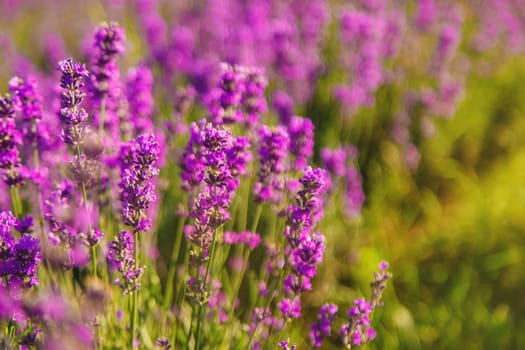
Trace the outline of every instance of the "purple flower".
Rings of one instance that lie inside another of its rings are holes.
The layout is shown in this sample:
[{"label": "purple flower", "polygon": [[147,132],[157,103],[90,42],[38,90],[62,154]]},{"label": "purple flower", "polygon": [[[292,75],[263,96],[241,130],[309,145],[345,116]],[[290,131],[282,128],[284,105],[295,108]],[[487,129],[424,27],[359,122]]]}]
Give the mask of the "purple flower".
[{"label": "purple flower", "polygon": [[12,250],[15,244],[15,241],[10,232],[12,227],[14,227],[16,223],[16,219],[11,212],[7,211],[1,211],[0,214],[0,261],[5,261],[10,258],[12,254]]},{"label": "purple flower", "polygon": [[253,68],[246,68],[244,82],[244,90],[242,96],[242,105],[246,114],[245,117],[245,123],[248,127],[252,127],[258,124],[261,115],[267,111],[267,106],[264,94],[268,82],[261,69]]},{"label": "purple flower", "polygon": [[86,236],[86,241],[89,246],[94,246],[98,245],[103,238],[104,237],[104,233],[102,233],[98,228],[94,228],[89,234],[87,238]]},{"label": "purple flower", "polygon": [[334,182],[342,179],[344,186],[346,212],[349,217],[354,217],[358,215],[365,200],[365,195],[362,186],[362,179],[358,169],[355,165],[351,163],[357,156],[357,149],[351,145],[344,148],[338,148],[334,150],[327,148],[323,148],[321,151],[321,159],[324,165],[331,174]]},{"label": "purple flower", "polygon": [[259,234],[248,231],[240,232],[238,233],[230,231],[226,231],[228,232],[224,232],[223,241],[224,244],[244,244],[251,249],[255,248],[259,245],[261,240]]},{"label": "purple flower", "polygon": [[313,156],[314,136],[314,126],[311,120],[297,116],[293,116],[287,126],[290,139],[290,152],[295,158],[294,169],[303,170],[308,164],[309,159]]},{"label": "purple flower", "polygon": [[300,299],[298,298],[291,299],[287,298],[283,298],[277,305],[277,306],[285,318],[289,319],[298,318],[301,316],[301,310]]},{"label": "purple flower", "polygon": [[22,134],[26,138],[28,145],[37,140],[37,125],[42,118],[42,97],[37,89],[37,82],[35,78],[30,75],[25,81],[18,77],[11,78],[9,82],[9,90],[13,95],[13,101],[15,108],[20,111],[22,118]]},{"label": "purple flower", "polygon": [[166,67],[169,63],[164,52],[166,43],[167,26],[165,21],[159,13],[158,5],[158,1],[146,0],[135,0],[134,2],[136,14],[142,31],[145,35],[144,41],[147,43],[154,59],[158,60],[163,67]]},{"label": "purple flower", "polygon": [[44,203],[44,218],[48,223],[50,230],[49,238],[55,241],[55,243],[61,242],[68,245],[73,245],[78,238],[79,234],[74,227],[74,216],[72,213],[76,208],[72,208],[74,204],[79,202],[78,196],[75,196],[73,184],[68,180],[63,180],[49,196]]},{"label": "purple flower", "polygon": [[34,238],[27,234],[24,234],[19,240],[14,247],[14,254],[11,267],[11,277],[10,282],[28,288],[38,284],[37,268],[38,264],[41,260],[40,249],[40,244],[38,239]]},{"label": "purple flower", "polygon": [[26,215],[23,219],[19,220],[17,219],[14,227],[19,233],[24,234],[31,234],[33,231],[33,227],[34,221],[32,216],[28,215]]},{"label": "purple flower", "polygon": [[20,132],[16,129],[16,125],[14,117],[14,108],[13,101],[10,94],[3,95],[5,96],[0,95],[0,175],[3,181],[10,187],[18,186],[23,184],[28,175],[27,170],[21,165],[20,153],[19,149],[22,145],[22,138]]},{"label": "purple flower", "polygon": [[84,64],[76,63],[70,58],[59,62],[58,68],[62,73],[60,85],[64,90],[61,94],[60,103],[60,110],[58,115],[63,124],[63,128],[62,139],[68,144],[73,145],[77,145],[81,143],[85,133],[84,124],[88,118],[87,112],[79,106],[86,94],[82,90],[84,85],[83,78],[89,76]]},{"label": "purple flower", "polygon": [[416,27],[423,31],[428,31],[432,26],[438,14],[438,10],[436,5],[433,0],[418,0],[418,8],[416,20]]},{"label": "purple flower", "polygon": [[371,314],[373,308],[370,303],[363,299],[358,299],[354,301],[356,305],[348,310],[349,323],[343,325],[340,331],[340,334],[344,345],[349,346],[353,345],[358,346],[369,340],[368,335],[376,335],[370,325],[370,319],[369,315]]},{"label": "purple flower", "polygon": [[23,309],[23,306],[16,290],[10,289],[4,287],[3,283],[0,283],[0,320],[9,320],[13,319],[22,320],[27,317]]},{"label": "purple flower", "polygon": [[281,347],[282,350],[295,350],[296,348],[296,344],[291,345],[291,347],[289,347],[289,339],[287,340],[283,340],[278,343],[278,346]]},{"label": "purple flower", "polygon": [[392,278],[392,274],[389,272],[387,270],[389,266],[388,262],[382,261],[379,266],[380,271],[374,273],[374,280],[371,284],[372,294],[372,305],[374,308],[382,305],[381,297],[383,292],[386,287],[386,284],[389,279]]},{"label": "purple flower", "polygon": [[165,338],[160,338],[156,340],[155,344],[159,347],[164,350],[168,350],[171,349],[171,345],[170,345],[168,340]]},{"label": "purple flower", "polygon": [[385,26],[385,19],[378,13],[371,13],[363,11],[352,10],[343,13],[341,17],[341,42],[347,50],[343,50],[341,59],[346,69],[350,72],[351,80],[348,85],[339,85],[335,87],[334,92],[335,97],[354,111],[363,106],[368,106],[372,104],[374,100],[373,95],[383,81],[383,38]]},{"label": "purple flower", "polygon": [[228,187],[231,191],[235,191],[239,187],[240,181],[240,175],[246,175],[246,165],[252,161],[252,154],[249,149],[250,145],[249,138],[240,136],[241,137],[236,137],[231,147],[226,150],[226,154],[230,171],[232,175],[232,179],[228,183]]},{"label": "purple flower", "polygon": [[319,221],[323,214],[324,196],[330,188],[330,180],[328,174],[324,169],[307,167],[303,177],[298,181],[301,183],[303,188],[296,194],[295,199],[296,205],[292,205],[289,209],[288,214],[288,218],[293,230],[296,230],[304,225],[308,225],[311,229],[315,223]]},{"label": "purple flower", "polygon": [[110,243],[107,259],[109,265],[111,269],[117,269],[121,275],[121,279],[117,279],[115,282],[122,288],[125,294],[129,294],[141,288],[139,280],[143,272],[143,267],[136,265],[135,256],[135,244],[133,234],[129,231],[121,231],[119,235]]},{"label": "purple flower", "polygon": [[320,155],[323,166],[327,169],[330,174],[337,177],[341,177],[345,174],[347,154],[343,148],[338,148],[333,150],[325,147],[320,150]]},{"label": "purple flower", "polygon": [[152,95],[153,91],[153,76],[151,70],[145,65],[139,65],[139,66],[128,71],[126,89],[128,103],[131,122],[133,126],[133,135],[138,135],[147,132],[153,132],[153,124],[151,119],[154,109],[154,100]]},{"label": "purple flower", "polygon": [[122,204],[121,216],[124,223],[132,227],[135,232],[144,232],[150,229],[151,225],[151,221],[146,214],[146,210],[156,198],[152,178],[158,174],[159,170],[156,165],[160,151],[159,146],[152,134],[144,134],[139,136],[126,147],[122,147],[119,158],[121,163],[121,179],[120,186],[121,192],[120,196]]},{"label": "purple flower", "polygon": [[221,64],[221,74],[217,88],[213,90],[208,94],[206,103],[210,113],[210,117],[209,121],[214,124],[223,124],[238,123],[243,121],[243,115],[240,109],[242,96],[244,91],[244,72],[245,68],[241,66],[233,66],[226,64]]},{"label": "purple flower", "polygon": [[195,34],[188,27],[177,25],[173,27],[171,34],[171,40],[163,55],[161,64],[165,67],[169,73],[177,72],[178,73],[187,73],[191,71],[193,63],[193,51],[195,44]]},{"label": "purple flower", "polygon": [[338,309],[337,305],[333,304],[324,304],[319,311],[318,317],[318,321],[310,326],[310,331],[309,336],[313,347],[321,347],[323,342],[323,338],[331,336],[331,329],[332,323],[336,317]]},{"label": "purple flower", "polygon": [[[121,85],[117,59],[118,55],[124,52],[125,32],[116,22],[104,23],[98,26],[95,30],[91,55],[92,59],[92,72],[90,82],[90,90],[92,99],[95,125],[103,124],[105,130],[109,130],[109,134],[114,138],[118,137],[119,119],[117,113],[121,96]],[[103,111],[100,110],[104,107]]]},{"label": "purple flower", "polygon": [[[190,140],[183,157],[184,162],[192,158],[194,164],[184,163],[194,168],[187,167],[183,177],[194,182],[186,188],[199,190],[191,200],[190,216],[193,220],[192,224],[185,227],[185,236],[194,246],[191,253],[191,264],[196,267],[197,274],[188,281],[188,294],[191,299],[199,303],[204,301],[207,292],[210,298],[219,297],[214,290],[207,291],[208,281],[204,280],[203,268],[206,262],[210,257],[210,250],[213,240],[214,232],[226,222],[231,217],[228,209],[232,198],[239,183],[238,177],[245,172],[246,163],[251,156],[248,150],[249,143],[247,139],[242,137],[235,138],[228,129],[220,125],[215,125],[201,121],[198,126],[193,124],[190,131]],[[239,237],[230,237],[226,236],[226,241],[230,238],[232,242],[246,244],[253,247],[258,244],[257,238],[247,233]]]},{"label": "purple flower", "polygon": [[40,245],[38,239],[34,238],[27,234],[23,234],[21,238],[16,242],[11,233],[11,229],[15,228],[17,221],[15,217],[8,211],[1,211],[0,216],[0,274],[4,279],[4,286],[9,288],[20,287],[27,289],[38,284],[37,268],[38,264],[41,260],[40,249]]},{"label": "purple flower", "polygon": [[343,324],[339,332],[344,345],[347,347],[354,345],[358,346],[375,338],[376,334],[374,330],[371,326],[371,321],[370,316],[375,308],[382,305],[381,298],[383,290],[385,289],[387,280],[393,276],[385,270],[388,268],[388,263],[383,261],[379,264],[380,272],[374,272],[374,280],[371,284],[372,292],[371,302],[361,298],[354,300],[354,306],[348,310],[348,323]]},{"label": "purple flower", "polygon": [[354,217],[358,215],[365,200],[365,195],[363,191],[361,175],[356,167],[351,164],[347,169],[345,179],[346,179],[345,194],[346,205],[347,215],[350,217]]},{"label": "purple flower", "polygon": [[[229,190],[228,184],[232,181],[233,177],[228,158],[227,153],[233,146],[234,138],[228,130],[220,126],[214,126],[210,123],[203,125],[199,137],[202,145],[199,153],[197,157],[202,160],[203,172],[202,182],[206,185],[194,200],[191,215],[194,219],[194,225],[195,230],[189,238],[202,235],[206,236],[229,219],[228,209],[231,199],[232,194]],[[201,242],[208,242],[207,239]]]},{"label": "purple flower", "polygon": [[288,218],[284,233],[289,245],[286,251],[288,258],[288,264],[292,267],[290,272],[283,280],[283,290],[286,296],[285,300],[294,300],[294,309],[287,307],[289,303],[281,304],[280,309],[287,318],[300,314],[292,310],[300,310],[300,293],[312,289],[311,280],[316,274],[318,264],[322,261],[325,248],[324,237],[319,233],[314,231],[314,226],[321,219],[324,200],[323,197],[328,189],[328,174],[322,169],[308,167],[303,177],[299,180],[303,187],[294,197],[295,204],[289,206],[287,213]]},{"label": "purple flower", "polygon": [[189,193],[190,193],[203,181],[205,168],[204,161],[201,157],[202,139],[200,129],[204,127],[204,122],[201,122],[199,126],[195,123],[192,123],[189,130],[190,133],[188,143],[181,157],[178,162],[182,172],[181,175],[181,185],[182,189]]},{"label": "purple flower", "polygon": [[273,108],[276,110],[279,117],[279,120],[282,125],[288,125],[293,114],[294,102],[291,96],[286,93],[287,92],[281,91],[276,91],[273,96]]},{"label": "purple flower", "polygon": [[432,68],[439,74],[444,66],[448,63],[458,46],[461,39],[462,34],[460,28],[458,28],[458,24],[449,23],[442,28],[439,36],[439,40],[437,48],[434,54],[433,64]]},{"label": "purple flower", "polygon": [[283,126],[279,126],[273,130],[263,124],[259,129],[259,148],[258,152],[260,165],[256,183],[254,187],[255,200],[258,202],[264,202],[279,203],[281,199],[284,184],[283,175],[286,169],[287,152],[289,147],[290,141],[288,133]]}]

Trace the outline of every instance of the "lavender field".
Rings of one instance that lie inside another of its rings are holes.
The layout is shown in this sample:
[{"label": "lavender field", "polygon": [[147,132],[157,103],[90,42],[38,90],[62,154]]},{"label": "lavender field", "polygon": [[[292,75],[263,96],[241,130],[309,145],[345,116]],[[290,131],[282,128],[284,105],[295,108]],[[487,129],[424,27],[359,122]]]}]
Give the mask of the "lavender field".
[{"label": "lavender field", "polygon": [[525,349],[525,275],[525,60],[525,2],[521,0],[180,0],[0,0],[0,349],[254,349]]}]

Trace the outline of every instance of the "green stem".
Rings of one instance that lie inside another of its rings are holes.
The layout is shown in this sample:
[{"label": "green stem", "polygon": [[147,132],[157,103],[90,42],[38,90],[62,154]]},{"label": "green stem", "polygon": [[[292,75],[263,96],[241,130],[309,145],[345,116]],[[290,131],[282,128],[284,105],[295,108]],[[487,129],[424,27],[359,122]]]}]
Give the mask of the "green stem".
[{"label": "green stem", "polygon": [[283,326],[280,330],[278,335],[274,340],[274,341],[271,348],[270,346],[270,349],[275,349],[277,348],[277,344],[282,336],[283,332],[287,325],[290,321],[289,317],[288,319],[287,317]]},{"label": "green stem", "polygon": [[[37,185],[37,196],[39,212],[39,223],[41,231],[41,239],[42,249],[44,253],[44,264],[47,265],[47,258],[45,253],[47,244],[47,239],[45,231],[43,208],[42,194],[39,185]],[[33,148],[33,155],[34,167],[38,173],[39,167],[39,156],[37,144],[36,139],[35,139],[32,146]]]},{"label": "green stem", "polygon": [[192,311],[190,321],[190,325],[188,330],[186,348],[189,350],[190,348],[190,341],[192,333],[194,320],[195,316],[195,307],[193,304],[192,309]]},{"label": "green stem", "polygon": [[[86,186],[84,181],[80,181],[82,195],[82,199],[87,212],[88,231],[88,235],[91,236],[93,232],[91,220],[91,209],[88,203],[87,196]],[[96,248],[92,246],[91,254],[91,258],[93,271],[93,275],[96,276],[98,275],[97,268],[97,259]],[[81,157],[81,153],[80,146],[78,143],[75,148],[75,151],[77,159],[77,162],[80,166]]]},{"label": "green stem", "polygon": [[18,187],[11,187],[10,189],[10,193],[12,204],[13,210],[15,217],[20,218],[22,214],[22,207],[20,199]]},{"label": "green stem", "polygon": [[[283,278],[285,273],[286,268],[282,268],[279,275],[279,278],[275,279],[274,285],[270,288],[268,288],[268,293],[269,297],[267,302],[263,309],[263,314],[270,307],[273,300],[275,294],[274,292],[279,286],[280,280],[281,282]],[[254,329],[252,334],[249,339],[248,347],[249,349],[251,345],[255,334],[258,327],[261,322],[257,322]],[[258,297],[255,304],[256,306],[258,303]],[[266,280],[266,284],[269,283],[267,279]]]},{"label": "green stem", "polygon": [[[175,296],[175,304],[179,306],[179,310],[182,311],[181,305],[187,290],[187,279],[185,275],[184,278],[180,280],[183,284],[180,289],[177,282],[177,290],[182,289],[182,293],[177,292]],[[187,249],[184,254],[184,271],[188,271],[189,256],[189,252]],[[175,326],[172,345],[173,344],[176,349],[176,340],[178,324],[179,323],[177,318],[175,318]],[[187,335],[187,344],[189,344],[189,340],[191,336],[191,333],[193,322],[194,307],[192,307],[192,317],[189,329]]]},{"label": "green stem", "polygon": [[[134,342],[136,338],[137,334],[138,314],[138,302],[139,290],[135,290],[130,297],[131,297],[132,307],[131,331],[130,348],[133,349],[134,347]],[[135,230],[134,235],[134,256],[135,260],[134,265],[134,269],[137,270],[139,265],[139,232]]]},{"label": "green stem", "polygon": [[[232,306],[231,311],[231,315],[233,315],[233,306],[238,296],[244,275],[245,275],[251,251],[250,249],[245,249],[243,256],[243,261],[242,265],[241,270],[238,277],[235,282],[233,297],[231,303]],[[251,230],[252,234],[256,232],[262,211],[262,204],[257,204],[254,220],[252,224]]]},{"label": "green stem", "polygon": [[[208,261],[203,282],[203,283],[208,284],[208,278],[214,262],[216,253],[217,239],[217,232],[219,229],[214,230],[210,255],[210,259]],[[201,327],[203,316],[204,306],[204,302],[200,301],[199,306],[197,324],[196,332],[195,337],[196,335],[196,345],[195,350],[199,350],[200,341],[201,337]],[[210,290],[211,280],[206,290]]]},{"label": "green stem", "polygon": [[179,218],[179,220],[174,243],[172,251],[167,279],[166,291],[164,296],[164,300],[163,304],[164,308],[169,308],[172,302],[173,298],[173,287],[176,269],[177,269],[177,261],[179,256],[180,250],[182,243],[183,230],[186,219]]}]

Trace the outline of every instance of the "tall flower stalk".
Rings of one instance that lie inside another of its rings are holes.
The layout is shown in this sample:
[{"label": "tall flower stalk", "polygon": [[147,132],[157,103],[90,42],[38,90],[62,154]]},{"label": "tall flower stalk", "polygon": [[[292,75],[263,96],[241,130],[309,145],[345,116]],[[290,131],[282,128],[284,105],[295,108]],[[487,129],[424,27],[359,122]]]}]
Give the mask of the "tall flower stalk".
[{"label": "tall flower stalk", "polygon": [[[74,62],[72,58],[68,58],[59,62],[58,69],[62,73],[60,85],[63,90],[60,96],[60,108],[58,115],[63,125],[62,134],[62,138],[65,143],[71,145],[74,150],[75,160],[72,167],[72,173],[81,190],[83,204],[87,214],[88,232],[87,237],[91,240],[94,236],[94,232],[91,220],[92,210],[92,206],[88,201],[87,186],[93,182],[92,174],[96,165],[83,154],[81,147],[89,130],[87,125],[88,115],[87,111],[79,106],[86,95],[83,90],[85,78],[89,77],[89,73],[84,64],[78,62]],[[91,247],[92,274],[97,275],[97,261],[96,246],[94,243]]]},{"label": "tall flower stalk", "polygon": [[197,349],[200,341],[204,305],[208,302],[209,294],[209,281],[210,271],[213,266],[218,237],[220,235],[219,230],[230,217],[228,210],[231,200],[231,193],[227,184],[234,179],[228,162],[227,151],[233,147],[234,139],[231,133],[223,127],[201,122],[200,135],[200,142],[202,146],[198,158],[202,159],[204,168],[203,186],[201,190],[193,200],[192,208],[190,215],[193,220],[192,225],[188,227],[185,233],[188,240],[193,243],[193,248],[190,254],[190,262],[195,272],[188,282],[187,287],[187,296],[197,307],[197,324],[195,330],[196,345]]},{"label": "tall flower stalk", "polygon": [[115,22],[103,23],[96,28],[94,35],[94,41],[92,49],[93,63],[90,88],[95,109],[99,112],[94,114],[95,125],[98,125],[98,134],[101,139],[104,129],[108,129],[111,137],[117,137],[119,121],[116,113],[118,109],[119,99],[121,92],[119,68],[116,59],[125,49],[124,43],[125,39],[125,34],[123,29]]},{"label": "tall flower stalk", "polygon": [[121,211],[122,222],[129,227],[132,231],[123,231],[111,243],[108,258],[109,265],[119,270],[121,277],[117,282],[123,290],[124,294],[129,294],[131,299],[130,306],[131,323],[130,346],[133,347],[137,337],[139,291],[141,286],[140,279],[144,269],[140,262],[140,235],[151,229],[152,223],[146,212],[150,205],[156,198],[153,182],[153,178],[159,174],[157,163],[160,151],[159,145],[152,134],[143,134],[121,147],[119,157],[121,169],[120,196],[122,206]]}]

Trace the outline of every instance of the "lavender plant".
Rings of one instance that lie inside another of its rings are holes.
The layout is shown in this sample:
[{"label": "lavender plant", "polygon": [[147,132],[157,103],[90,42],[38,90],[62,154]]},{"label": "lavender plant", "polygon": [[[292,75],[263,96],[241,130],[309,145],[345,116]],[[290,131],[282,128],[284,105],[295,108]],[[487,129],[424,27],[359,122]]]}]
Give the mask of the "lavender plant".
[{"label": "lavender plant", "polygon": [[[321,39],[327,18],[324,1],[299,9],[288,3],[282,8],[274,4],[263,10],[248,4],[229,4],[229,8],[249,11],[245,23],[258,14],[265,17],[250,31],[255,49],[258,38],[264,39],[261,47],[274,49],[259,67],[235,64],[234,51],[220,50],[231,59],[215,57],[193,63],[194,53],[216,47],[213,40],[194,41],[190,28],[198,27],[201,20],[174,28],[172,42],[157,36],[164,35],[163,23],[154,24],[155,13],[140,13],[140,20],[150,38],[151,58],[129,71],[125,81],[120,76],[116,58],[124,52],[125,31],[116,22],[104,23],[96,28],[86,65],[71,58],[58,61],[59,81],[55,78],[49,105],[39,94],[37,84],[45,85],[43,77],[11,78],[9,86],[10,93],[0,97],[0,150],[2,180],[12,190],[10,202],[15,215],[1,207],[0,258],[0,322],[4,331],[1,346],[52,349],[60,346],[98,349],[121,348],[201,349],[228,348],[233,344],[254,349],[292,348],[305,341],[292,332],[304,315],[306,295],[312,292],[329,237],[319,231],[326,208],[341,177],[345,177],[353,211],[348,217],[357,215],[364,199],[359,172],[350,162],[327,153],[322,156],[329,171],[315,167],[314,123],[308,118],[294,115],[294,101],[304,101],[312,93],[305,82],[311,80],[319,68]],[[330,325],[338,308],[332,305],[324,310],[311,332],[316,347],[330,333]],[[281,93],[274,96],[277,118],[269,110],[265,95],[274,73],[281,75]],[[159,258],[160,239],[167,226],[174,229],[168,267]],[[170,91],[158,91],[159,72],[165,75],[160,85],[191,83],[169,96]],[[14,191],[31,178],[36,183],[37,203],[32,193]],[[378,281],[371,308],[377,307],[388,276]],[[136,0],[135,7],[156,10],[155,4]],[[300,49],[309,50],[308,59],[300,64]],[[362,329],[351,323],[348,330],[354,336]],[[271,33],[263,34],[263,24],[272,22]],[[226,42],[236,48],[236,38],[225,36]],[[34,215],[40,216],[40,226],[32,225]],[[195,110],[190,110],[189,103],[195,96]],[[188,80],[176,76],[185,73]],[[168,147],[166,163],[164,144]]]}]

